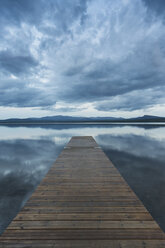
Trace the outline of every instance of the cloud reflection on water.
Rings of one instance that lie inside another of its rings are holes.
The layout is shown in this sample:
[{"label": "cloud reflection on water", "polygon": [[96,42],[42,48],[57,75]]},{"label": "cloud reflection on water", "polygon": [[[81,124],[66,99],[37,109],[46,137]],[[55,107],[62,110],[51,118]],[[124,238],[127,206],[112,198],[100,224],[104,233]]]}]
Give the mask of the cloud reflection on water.
[{"label": "cloud reflection on water", "polygon": [[97,138],[98,143],[101,145],[105,152],[118,169],[123,176],[131,187],[133,189],[152,215],[157,221],[161,227],[165,230],[165,169],[165,140],[160,141],[145,135],[144,136],[132,135],[117,136],[112,134],[110,135],[99,135]]},{"label": "cloud reflection on water", "polygon": [[0,233],[6,227],[24,204],[34,190],[37,185],[53,163],[60,152],[72,136],[81,135],[92,135],[103,149],[116,166],[139,197],[161,226],[165,231],[165,196],[164,192],[165,184],[165,157],[164,153],[165,147],[165,127],[139,126],[95,125],[89,125],[53,126],[49,125],[44,127],[17,127],[13,128],[7,127],[0,127]]},{"label": "cloud reflection on water", "polygon": [[55,160],[57,156],[62,148],[59,144],[57,147],[56,143],[48,139],[42,139],[38,140],[26,139],[21,139],[0,141],[0,231],[4,229],[9,223],[24,204],[42,178],[46,173]]}]

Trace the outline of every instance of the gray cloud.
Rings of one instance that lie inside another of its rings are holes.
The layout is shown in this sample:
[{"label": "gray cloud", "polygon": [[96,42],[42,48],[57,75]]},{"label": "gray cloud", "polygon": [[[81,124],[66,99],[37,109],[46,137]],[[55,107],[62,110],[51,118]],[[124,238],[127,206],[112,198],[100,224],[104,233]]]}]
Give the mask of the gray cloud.
[{"label": "gray cloud", "polygon": [[124,110],[129,111],[141,109],[144,109],[148,107],[152,107],[156,104],[159,104],[164,103],[164,93],[165,87],[158,87],[158,88],[143,90],[138,90],[128,93],[113,97],[108,100],[103,101],[99,103],[96,103],[96,109],[100,110],[101,111],[110,111],[111,109],[116,110]]},{"label": "gray cloud", "polygon": [[[2,75],[0,82],[1,93],[0,102],[1,106],[33,107],[50,108],[57,102],[63,102],[61,112],[67,110],[67,103],[93,103],[98,110],[109,110],[109,106],[113,109],[122,109],[133,110],[138,108],[144,108],[160,102],[159,98],[154,92],[158,87],[164,87],[165,70],[165,31],[161,13],[157,18],[152,18],[150,12],[154,7],[158,9],[163,9],[163,1],[157,1],[137,0],[133,1],[119,0],[109,2],[105,0],[101,1],[97,0],[68,0],[64,1],[58,0],[38,0],[34,1],[18,0],[2,0],[0,3],[0,19],[1,23],[0,48],[0,75]],[[138,95],[140,91],[145,91],[144,99],[138,99]],[[11,86],[11,77],[18,77],[12,81],[14,85]],[[163,98],[161,98],[161,103],[163,103]],[[150,97],[147,95],[150,91]],[[4,81],[6,85],[4,88]],[[118,102],[116,105],[116,98]]]},{"label": "gray cloud", "polygon": [[4,51],[0,52],[0,65],[1,69],[9,73],[9,72],[14,74],[17,75],[25,72],[29,72],[30,69],[37,66],[37,63],[33,57],[29,55],[15,55],[11,53],[11,52],[7,50],[8,51]]},{"label": "gray cloud", "polygon": [[73,22],[76,18],[80,17],[81,23],[83,23],[85,16],[87,0],[73,0],[75,1],[67,0],[63,1],[57,0],[48,0],[50,1],[42,0],[34,0],[36,1],[28,0],[30,1],[24,0],[1,0],[0,5],[1,19],[5,24],[10,23],[11,26],[11,20],[15,25],[19,25],[23,22],[32,24],[44,29],[46,32],[53,31],[51,28],[46,30],[44,26],[46,21],[49,27],[54,27],[48,24],[54,21],[56,26],[60,30],[66,31],[69,27],[71,22]]},{"label": "gray cloud", "polygon": [[4,83],[0,85],[0,96],[1,94],[0,100],[0,104],[1,106],[20,107],[18,106],[25,107],[40,107],[49,106],[56,103],[55,102],[49,95],[49,92],[47,92],[41,89],[39,89],[29,85],[27,82],[23,81],[14,80],[10,80],[8,81],[4,81]]},{"label": "gray cloud", "polygon": [[153,0],[143,0],[146,5],[148,8],[150,10],[155,13],[159,16],[161,17],[165,17],[165,1],[163,0],[155,0],[157,1]]},{"label": "gray cloud", "polygon": [[[1,0],[0,3],[0,8],[1,18],[0,16],[1,21],[1,25],[7,24],[9,23],[15,25],[20,25],[22,21],[29,22],[37,22],[41,17],[41,10],[40,6],[42,6],[42,1],[36,0],[36,1],[16,0]],[[38,9],[37,7],[38,5]],[[39,13],[40,11],[40,15]]]}]

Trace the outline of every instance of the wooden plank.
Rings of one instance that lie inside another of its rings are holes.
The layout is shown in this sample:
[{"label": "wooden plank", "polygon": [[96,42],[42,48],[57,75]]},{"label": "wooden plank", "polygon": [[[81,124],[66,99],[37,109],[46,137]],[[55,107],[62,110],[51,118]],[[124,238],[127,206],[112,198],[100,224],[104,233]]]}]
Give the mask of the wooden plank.
[{"label": "wooden plank", "polygon": [[103,229],[99,230],[95,229],[89,229],[81,230],[83,229],[75,230],[69,229],[63,230],[45,229],[20,230],[14,229],[16,230],[11,230],[7,229],[5,233],[4,231],[3,239],[10,240],[39,240],[37,239],[44,240],[75,240],[105,240],[103,239],[108,240],[106,239],[112,240],[127,239],[125,240],[136,239],[142,240],[141,239],[151,240],[158,239],[163,240],[164,238],[163,232],[162,234],[159,229],[149,229],[145,228],[133,229],[121,229],[117,228],[119,229]]},{"label": "wooden plank", "polygon": [[110,202],[112,201],[107,202],[97,201],[93,202],[87,201],[81,202],[83,201],[78,202],[78,201],[57,202],[53,200],[54,201],[51,200],[47,201],[32,201],[27,203],[26,206],[29,207],[49,207],[51,204],[51,207],[56,208],[63,208],[68,207],[66,208],[73,207],[109,207],[120,207],[122,206],[127,207],[134,206],[138,207],[141,206],[141,202],[137,201],[133,201],[127,202],[122,201]]},{"label": "wooden plank", "polygon": [[146,248],[164,248],[164,241],[158,240],[56,240],[52,246],[52,241],[48,240],[28,240],[20,241],[22,240],[13,241],[12,244],[6,240],[4,240],[1,247],[6,248],[55,248],[59,248],[63,247],[68,248],[82,248],[86,247],[95,248],[141,248],[139,247]]},{"label": "wooden plank", "polygon": [[98,220],[92,221],[94,220],[86,221],[60,221],[38,221],[34,220],[36,221],[23,221],[25,222],[19,221],[13,221],[8,228],[8,230],[17,229],[21,230],[30,229],[45,229],[43,230],[50,229],[77,229],[117,229],[122,228],[120,229],[131,228],[135,229],[142,228],[155,229],[159,228],[155,221],[111,221],[105,220],[107,221]]},{"label": "wooden plank", "polygon": [[[113,196],[107,197],[103,197],[99,196],[95,197],[89,196],[91,197],[85,196],[66,196],[65,198],[65,202],[121,202],[119,201],[126,202],[133,202],[135,201],[139,203],[139,204],[142,203],[133,196],[130,197],[126,196],[117,196],[111,197]],[[31,198],[31,202],[40,202],[51,201],[60,202],[64,202],[64,197],[60,196],[34,196]]]},{"label": "wooden plank", "polygon": [[143,213],[120,213],[122,212],[114,213],[81,213],[75,214],[77,213],[72,213],[66,214],[68,213],[48,214],[44,214],[40,213],[36,214],[30,214],[28,211],[27,215],[24,211],[23,213],[21,212],[16,216],[14,220],[17,221],[22,220],[26,221],[27,220],[33,220],[31,221],[37,220],[35,221],[42,220],[46,220],[48,221],[53,220],[51,221],[58,220],[82,220],[108,220],[131,220],[129,221],[139,220],[143,221],[148,220],[153,220],[151,216],[148,212]]},{"label": "wooden plank", "polygon": [[46,176],[20,212],[14,219],[0,238],[0,248],[3,247],[13,248],[26,247],[44,248],[48,247],[55,248],[77,248],[81,247],[110,248],[134,248],[161,248],[165,247],[165,235],[157,224],[114,166],[105,155],[93,138],[89,137],[73,137],[64,149]]},{"label": "wooden plank", "polygon": [[26,206],[22,209],[22,212],[37,213],[111,213],[109,212],[114,213],[123,212],[128,213],[133,212],[147,212],[147,210],[143,207],[134,207],[136,206],[128,207],[121,207],[116,206],[112,207],[56,207],[56,208],[51,206],[47,207],[31,206],[30,207]]}]

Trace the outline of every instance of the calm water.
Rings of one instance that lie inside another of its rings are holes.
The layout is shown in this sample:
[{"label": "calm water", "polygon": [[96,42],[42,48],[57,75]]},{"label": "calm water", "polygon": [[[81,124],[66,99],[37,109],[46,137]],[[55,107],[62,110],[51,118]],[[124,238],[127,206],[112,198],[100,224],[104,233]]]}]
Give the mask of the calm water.
[{"label": "calm water", "polygon": [[127,181],[162,228],[165,230],[165,126],[147,125],[133,126],[125,125],[42,125],[41,127],[37,126],[10,127],[0,126],[0,233],[4,232],[3,231],[25,203],[66,144],[72,136],[83,136],[88,135],[93,136],[98,143],[103,149]]}]

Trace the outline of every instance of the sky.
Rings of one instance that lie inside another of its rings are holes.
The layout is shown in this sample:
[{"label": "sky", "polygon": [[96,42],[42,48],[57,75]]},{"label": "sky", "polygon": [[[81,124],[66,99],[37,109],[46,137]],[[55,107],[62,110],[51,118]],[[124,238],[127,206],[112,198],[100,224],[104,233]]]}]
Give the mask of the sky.
[{"label": "sky", "polygon": [[165,116],[165,99],[164,95],[165,89],[165,0],[159,0],[0,0],[0,119],[12,118],[36,117],[50,115],[95,116],[133,117],[147,114]]}]

